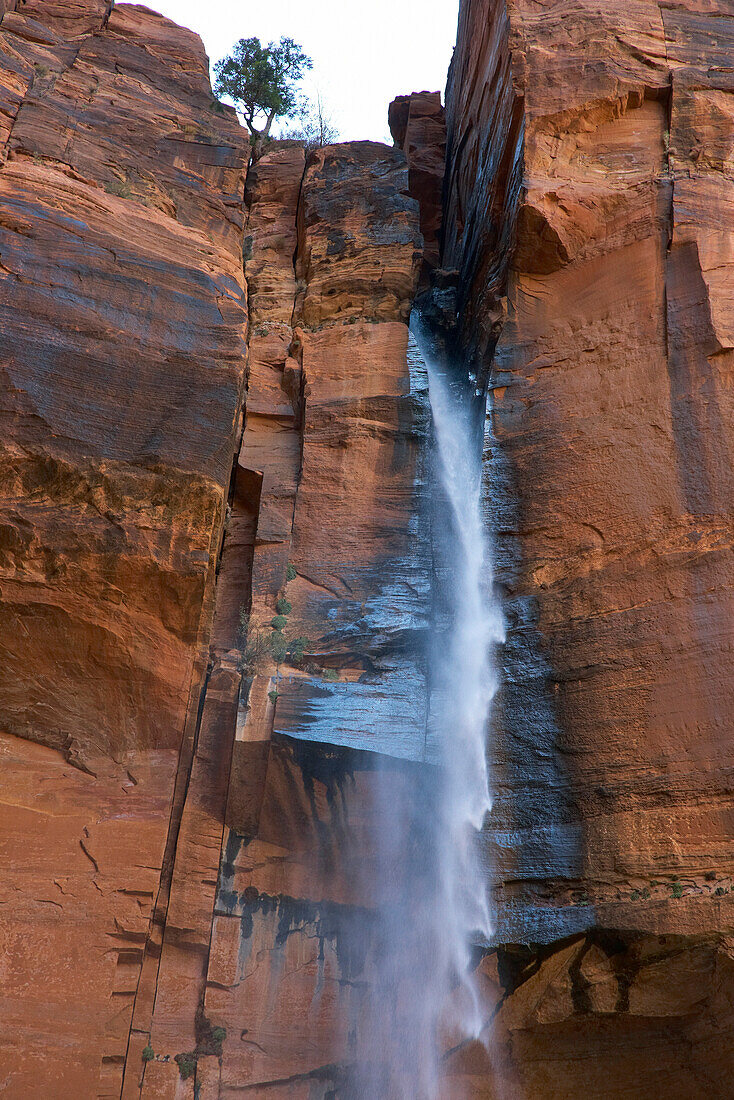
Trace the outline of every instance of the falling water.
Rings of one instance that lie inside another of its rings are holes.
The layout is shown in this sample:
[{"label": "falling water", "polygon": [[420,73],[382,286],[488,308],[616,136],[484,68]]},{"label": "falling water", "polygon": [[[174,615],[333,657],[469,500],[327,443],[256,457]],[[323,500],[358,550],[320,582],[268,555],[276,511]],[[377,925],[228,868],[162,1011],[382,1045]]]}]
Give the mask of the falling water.
[{"label": "falling water", "polygon": [[356,1076],[352,1094],[366,1100],[447,1100],[456,1097],[440,1079],[442,1053],[467,1039],[479,1037],[484,1021],[472,968],[476,947],[489,942],[492,930],[486,878],[480,867],[476,843],[491,805],[486,748],[491,701],[497,689],[493,650],[502,638],[502,621],[492,590],[492,565],[482,512],[482,409],[465,374],[454,377],[419,319],[412,324],[413,336],[427,368],[434,440],[434,528],[435,590],[432,636],[427,655],[430,685],[429,766],[417,768],[408,793],[397,785],[394,767],[386,763],[378,768],[375,783],[378,871],[373,887],[378,914],[373,984],[359,1026]]}]

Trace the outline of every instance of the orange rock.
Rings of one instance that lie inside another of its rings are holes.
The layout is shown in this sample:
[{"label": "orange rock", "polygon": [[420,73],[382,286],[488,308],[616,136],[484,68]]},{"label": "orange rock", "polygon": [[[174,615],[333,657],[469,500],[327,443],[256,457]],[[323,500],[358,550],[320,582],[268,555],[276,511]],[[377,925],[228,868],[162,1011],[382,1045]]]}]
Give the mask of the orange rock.
[{"label": "orange rock", "polygon": [[[150,973],[141,966],[161,886],[170,821],[182,809],[174,797],[177,767],[190,759],[211,624],[213,582],[245,382],[246,297],[241,265],[242,193],[248,149],[232,111],[214,109],[203,48],[198,38],[145,9],[88,0],[58,3],[30,0],[3,17],[0,200],[3,210],[0,246],[2,477],[0,496],[3,673],[0,694],[4,785],[2,841],[12,845],[0,928],[14,962],[2,975],[5,1013],[1,1076],[10,1097],[120,1095],[134,1003],[148,994]],[[140,1031],[133,1031],[131,1079],[142,1075]]]},{"label": "orange rock", "polygon": [[[261,653],[237,722],[219,889],[212,938],[204,1012],[228,1031],[220,1088],[223,1095],[244,1081],[256,1089],[285,1078],[304,1089],[333,1087],[344,1071],[331,1063],[348,1060],[350,1022],[360,1010],[366,913],[373,902],[368,890],[371,842],[376,826],[370,747],[421,759],[425,735],[420,722],[422,685],[408,674],[408,662],[381,657],[369,631],[359,638],[358,622],[368,613],[383,632],[394,631],[395,608],[407,622],[422,564],[409,539],[420,430],[411,404],[405,302],[413,297],[418,264],[417,209],[403,192],[407,182],[402,154],[373,143],[327,149],[311,158],[301,188],[297,269],[305,285],[296,286],[271,249],[276,236],[288,246],[286,233],[253,233],[250,310],[268,309],[268,320],[251,333],[247,424],[239,463],[260,478],[250,637],[268,638],[278,592],[286,594],[284,639],[309,638],[305,662]],[[271,171],[293,154],[276,150],[262,158],[252,179],[250,224],[262,208],[266,226],[283,224],[285,211],[272,201]],[[391,775],[397,801],[409,797],[416,766],[396,759]],[[304,385],[295,409],[285,409],[286,354]],[[300,322],[288,344],[289,292]],[[373,271],[378,263],[386,268],[385,284],[375,284]],[[369,684],[358,681],[368,662],[373,673]],[[347,813],[351,843],[343,841]],[[326,286],[337,293],[322,300]]]},{"label": "orange rock", "polygon": [[[721,1004],[699,968],[700,950],[713,966],[720,935],[731,926],[731,744],[732,680],[727,671],[731,610],[732,402],[726,379],[731,363],[732,259],[724,240],[731,229],[732,186],[722,149],[731,147],[734,83],[724,56],[734,41],[734,23],[728,4],[690,2],[588,5],[489,4],[464,2],[447,97],[448,153],[444,266],[459,268],[462,340],[473,367],[493,386],[493,456],[487,477],[508,626],[507,674],[493,750],[493,773],[498,796],[486,837],[502,941],[551,943],[538,974],[562,967],[512,1044],[519,1094],[530,1097],[699,1095],[703,1062],[714,1095],[728,1095],[732,1020],[727,1008],[707,1041],[700,1038]],[[612,998],[623,956],[562,959],[564,937],[590,928],[636,930],[657,962]],[[667,1032],[656,1019],[658,1011],[677,1019]]]},{"label": "orange rock", "polygon": [[396,145],[405,152],[409,168],[409,187],[411,195],[418,200],[420,208],[420,226],[424,241],[423,274],[439,266],[443,215],[443,187],[446,147],[446,123],[440,93],[419,92],[406,96],[399,96],[391,103],[388,116],[391,133]]},{"label": "orange rock", "polygon": [[[353,1032],[362,1026],[374,913],[375,752],[384,758],[381,793],[409,817],[426,781],[426,682],[414,635],[423,630],[432,569],[423,460],[427,427],[406,325],[420,270],[438,265],[445,132],[438,92],[398,98],[390,111],[397,149],[362,141],[305,153],[298,143],[274,143],[244,179],[249,146],[232,110],[213,101],[201,40],[146,8],[97,0],[0,0],[0,415],[3,419],[0,501],[2,853],[8,887],[0,900],[3,1023],[0,1076],[8,1096],[203,1099],[280,1091],[309,1100],[347,1090]],[[493,404],[487,487],[509,627],[506,681],[493,742],[496,809],[484,837],[498,919],[497,946],[477,963],[490,1042],[462,1042],[446,1005],[441,1096],[595,1098],[730,1096],[732,1075],[732,814],[727,585],[731,585],[732,139],[731,15],[722,0],[564,5],[466,0],[449,85],[447,203],[439,288],[459,295],[461,338],[481,382],[492,371]],[[397,844],[388,880],[400,882],[403,853]]]},{"label": "orange rock", "polygon": [[[299,211],[299,246],[297,275],[307,283],[298,311],[304,325],[312,328],[336,320],[399,321],[408,322],[422,243],[415,224],[415,202],[409,197],[405,159],[400,152],[373,142],[353,142],[347,145],[330,145],[311,154]],[[390,229],[384,236],[379,233],[389,217]]]}]

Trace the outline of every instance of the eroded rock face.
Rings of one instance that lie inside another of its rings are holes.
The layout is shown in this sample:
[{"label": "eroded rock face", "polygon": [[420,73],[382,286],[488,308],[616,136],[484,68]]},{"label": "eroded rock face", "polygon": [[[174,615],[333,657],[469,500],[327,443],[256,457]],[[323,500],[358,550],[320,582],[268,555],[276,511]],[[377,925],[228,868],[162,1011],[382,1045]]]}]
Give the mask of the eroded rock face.
[{"label": "eroded rock face", "polygon": [[[497,801],[486,843],[495,881],[500,940],[548,943],[589,928],[644,932],[640,951],[658,951],[656,1002],[620,997],[591,939],[583,940],[588,977],[574,978],[574,963],[553,951],[540,970],[558,966],[558,989],[544,1016],[527,1017],[508,1046],[528,1096],[699,1095],[702,1077],[717,1097],[730,1093],[731,1014],[713,988],[680,1010],[672,992],[677,967],[694,968],[699,949],[719,958],[719,938],[732,932],[732,841],[731,636],[732,260],[732,79],[729,62],[734,24],[729,4],[689,2],[558,6],[464,2],[447,99],[449,157],[444,266],[458,268],[463,342],[479,371],[490,369],[493,394],[488,483],[509,632],[501,715],[493,744]],[[591,1075],[578,1078],[565,1055],[573,1046]],[[642,1021],[641,1016],[676,1018],[669,1031]],[[636,1051],[644,1041],[659,1053],[638,1064]],[[690,1051],[675,1052],[684,1035]],[[611,1074],[612,1047],[620,1067]]]},{"label": "eroded rock face", "polygon": [[[343,944],[363,926],[368,897],[341,859],[334,793],[357,776],[352,815],[369,837],[371,749],[392,754],[397,791],[424,751],[425,678],[403,652],[404,635],[419,629],[430,563],[414,541],[425,416],[410,387],[407,322],[423,254],[404,154],[372,142],[338,146],[315,153],[306,169],[301,145],[275,145],[245,178],[247,143],[233,113],[212,99],[201,41],[142,7],[29,0],[3,17],[2,275],[5,483],[2,499],[3,691],[3,842],[16,872],[1,913],[9,1011],[2,1070],[9,1095],[214,1096],[294,1075],[334,1084],[321,1056],[346,1057],[349,989],[360,962]],[[324,957],[329,973],[322,1014],[309,1012],[324,979]]]},{"label": "eroded rock face", "polygon": [[[370,142],[320,149],[304,167],[303,149],[290,143],[274,148],[249,170],[246,195],[245,249],[250,311],[247,410],[217,588],[210,674],[195,759],[184,807],[159,962],[151,951],[154,997],[137,996],[133,1035],[140,1048],[148,1036],[155,1056],[142,1075],[142,1096],[175,1097],[183,1087],[176,1055],[196,1052],[196,1081],[219,1097],[290,1081],[297,1094],[325,1096],[342,1081],[350,1055],[350,1031],[366,976],[362,941],[373,901],[368,890],[375,808],[372,787],[375,750],[394,756],[391,778],[399,798],[423,756],[426,683],[421,669],[404,652],[408,635],[420,629],[428,586],[427,536],[414,543],[425,416],[410,389],[407,318],[421,259],[417,205],[407,196],[407,169],[402,153]],[[139,1095],[142,1064],[139,1055],[127,1059],[124,1095]]]},{"label": "eroded rock face", "polygon": [[[228,1044],[220,1076],[222,1095],[229,1095],[243,1079],[262,1085],[289,1077],[320,1096],[339,1083],[339,1063],[349,1059],[349,1024],[358,1005],[358,986],[366,977],[360,956],[369,878],[358,857],[369,859],[372,749],[415,760],[423,747],[418,722],[426,687],[418,669],[401,654],[401,630],[417,630],[421,584],[426,591],[428,564],[410,540],[421,428],[409,386],[406,323],[421,258],[416,206],[407,196],[407,173],[403,154],[373,143],[354,143],[320,150],[309,159],[300,195],[294,293],[283,313],[293,317],[293,339],[281,384],[292,393],[288,369],[296,374],[299,480],[286,523],[286,543],[276,559],[265,527],[260,553],[272,562],[265,584],[254,583],[249,642],[265,640],[266,653],[254,657],[249,701],[238,726],[228,820],[205,1004],[207,1015],[244,1039]],[[281,610],[286,644],[302,639],[303,659],[287,656],[276,673],[270,619]],[[268,523],[269,487],[278,485],[276,450],[265,456],[259,522]],[[405,766],[396,758],[393,771],[398,789]],[[249,779],[243,793],[234,782]]]},{"label": "eroded rock face", "polygon": [[[426,775],[426,674],[420,656],[432,575],[425,494],[425,398],[406,327],[426,243],[424,274],[437,265],[444,123],[437,93],[398,98],[390,115],[397,148],[352,142],[305,155],[296,143],[276,144],[244,178],[248,147],[233,113],[213,102],[201,41],[142,7],[93,0],[0,0],[3,93],[0,99],[0,415],[3,419],[0,506],[2,845],[8,885],[0,901],[4,1013],[0,1074],[6,1094],[202,1100],[280,1092],[319,1100],[345,1090],[374,916],[375,759],[382,757],[381,797],[408,810]],[[442,1095],[539,1098],[729,1097],[732,1077],[732,859],[726,584],[730,580],[731,164],[731,17],[721,1],[554,6],[464,2],[448,100],[448,200],[439,290],[460,301],[462,339],[481,377],[493,370],[487,495],[509,625],[504,695],[493,742],[496,808],[485,838],[498,916],[498,946],[478,964],[494,1045],[458,1047],[446,1060]]]},{"label": "eroded rock face", "polygon": [[439,266],[441,247],[441,233],[443,217],[443,187],[446,146],[446,121],[440,93],[421,92],[397,97],[390,105],[388,116],[390,128],[395,144],[405,152],[409,167],[410,194],[418,200],[420,209],[420,228],[424,239],[423,262],[423,277],[426,284],[430,271]]},{"label": "eroded rock face", "polygon": [[3,949],[13,961],[4,972],[3,1087],[11,1097],[119,1095],[133,1000],[160,882],[179,763],[189,760],[207,655],[214,574],[244,390],[247,307],[242,268],[242,198],[247,149],[233,111],[215,107],[200,39],[143,8],[85,0],[57,3],[29,0],[3,17],[0,200],[0,414],[2,421],[0,506],[2,824],[7,885],[0,903]]},{"label": "eroded rock face", "polygon": [[487,957],[481,965],[481,983],[487,1003],[495,1007],[492,1042],[488,1052],[474,1045],[452,1055],[447,1066],[449,1095],[484,1097],[592,1097],[607,1100],[631,1100],[645,1094],[660,1099],[668,1095],[693,1100],[705,1091],[721,1099],[729,1095],[732,1068],[731,1038],[732,938],[652,936],[597,931],[536,954],[526,948]]}]

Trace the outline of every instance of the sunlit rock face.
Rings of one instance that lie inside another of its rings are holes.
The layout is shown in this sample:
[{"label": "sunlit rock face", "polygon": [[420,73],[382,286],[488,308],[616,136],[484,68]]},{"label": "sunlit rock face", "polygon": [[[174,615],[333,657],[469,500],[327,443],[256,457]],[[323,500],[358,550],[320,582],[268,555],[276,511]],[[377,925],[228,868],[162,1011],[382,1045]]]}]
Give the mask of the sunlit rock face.
[{"label": "sunlit rock face", "polygon": [[242,199],[247,150],[233,111],[215,109],[200,39],[145,9],[84,0],[54,3],[30,0],[5,13],[0,29],[2,55],[0,285],[0,505],[2,836],[5,889],[0,900],[3,954],[2,1088],[12,1097],[119,1095],[142,953],[159,889],[179,761],[189,759],[208,646],[214,573],[244,391],[247,308],[242,267]]},{"label": "sunlit rock face", "polygon": [[[447,92],[448,150],[444,266],[458,268],[462,339],[481,375],[490,372],[493,406],[488,443],[488,519],[493,527],[508,624],[502,711],[493,739],[495,809],[486,836],[486,861],[498,904],[500,941],[549,944],[524,971],[499,958],[498,994],[516,988],[497,1020],[505,1077],[530,1096],[699,1095],[702,1077],[716,1096],[729,1095],[732,1017],[722,990],[731,987],[729,949],[715,940],[732,932],[734,845],[732,841],[731,513],[732,227],[733,18],[729,4],[689,2],[558,6],[469,0],[462,4],[458,41]],[[701,964],[709,978],[691,979],[686,1003],[673,997],[678,967],[692,974]],[[593,932],[562,951],[553,942],[588,929],[624,930],[618,939]],[[530,1007],[530,985],[548,1009]]]}]

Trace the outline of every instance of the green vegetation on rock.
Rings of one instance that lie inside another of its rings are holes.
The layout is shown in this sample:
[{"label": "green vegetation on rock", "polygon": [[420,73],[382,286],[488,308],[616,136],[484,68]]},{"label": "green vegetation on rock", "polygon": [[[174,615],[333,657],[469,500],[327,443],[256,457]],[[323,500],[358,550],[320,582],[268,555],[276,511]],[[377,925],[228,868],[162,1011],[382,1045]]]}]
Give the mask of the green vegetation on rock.
[{"label": "green vegetation on rock", "polygon": [[181,1079],[185,1080],[193,1076],[196,1071],[197,1065],[197,1053],[194,1051],[177,1054],[174,1059],[178,1065]]},{"label": "green vegetation on rock", "polygon": [[294,40],[285,36],[277,43],[273,42],[263,45],[258,37],[240,38],[231,53],[217,62],[214,68],[216,78],[214,88],[216,95],[229,97],[241,114],[253,140],[255,158],[257,158],[264,139],[268,138],[273,122],[278,118],[293,117],[301,103],[295,87],[306,71],[312,68],[312,61]]}]

